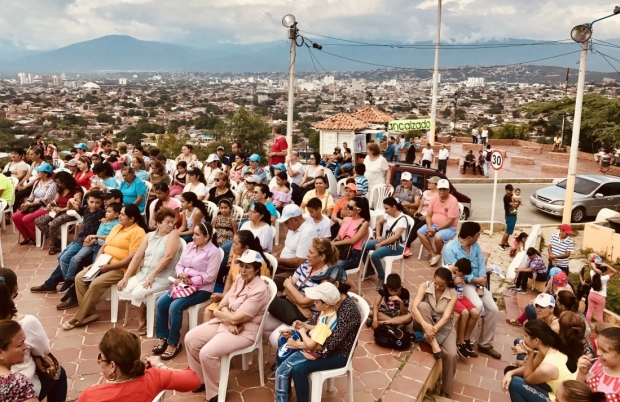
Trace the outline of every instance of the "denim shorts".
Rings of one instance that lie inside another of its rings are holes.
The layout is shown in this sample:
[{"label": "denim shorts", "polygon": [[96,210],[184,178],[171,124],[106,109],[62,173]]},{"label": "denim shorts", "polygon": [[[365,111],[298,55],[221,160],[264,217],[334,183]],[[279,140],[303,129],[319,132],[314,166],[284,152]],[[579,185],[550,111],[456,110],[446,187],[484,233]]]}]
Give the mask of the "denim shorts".
[{"label": "denim shorts", "polygon": [[[443,230],[437,231],[435,235],[440,237],[443,241],[445,243],[456,236],[456,229],[451,226]],[[428,231],[428,228],[426,224],[418,230],[418,234],[422,235],[426,235]],[[435,229],[440,225],[433,224],[431,228]]]},{"label": "denim shorts", "polygon": [[510,216],[505,216],[506,228],[505,232],[509,235],[513,234],[517,219],[517,215],[508,215]]}]

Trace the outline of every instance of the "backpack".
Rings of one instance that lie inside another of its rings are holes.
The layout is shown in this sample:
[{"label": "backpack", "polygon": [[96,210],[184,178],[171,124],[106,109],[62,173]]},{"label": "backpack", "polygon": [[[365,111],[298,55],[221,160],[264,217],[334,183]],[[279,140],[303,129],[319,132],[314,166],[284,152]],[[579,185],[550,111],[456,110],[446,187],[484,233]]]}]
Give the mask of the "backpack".
[{"label": "backpack", "polygon": [[490,162],[491,160],[491,154],[492,154],[491,150],[487,150],[484,152],[486,152],[485,156],[485,160]]},{"label": "backpack", "polygon": [[402,325],[397,326],[393,325],[387,325],[379,325],[374,331],[375,343],[380,346],[397,350],[406,350],[410,348],[411,344],[411,335],[406,331]]}]

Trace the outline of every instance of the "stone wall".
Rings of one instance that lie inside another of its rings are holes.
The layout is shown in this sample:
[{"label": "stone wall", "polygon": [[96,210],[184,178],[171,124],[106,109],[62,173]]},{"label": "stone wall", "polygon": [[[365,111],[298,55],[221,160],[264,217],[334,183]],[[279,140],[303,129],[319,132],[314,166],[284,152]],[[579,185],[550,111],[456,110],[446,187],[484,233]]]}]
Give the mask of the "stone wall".
[{"label": "stone wall", "polygon": [[568,166],[562,165],[543,164],[542,167],[542,172],[549,173],[565,175],[568,174]]},{"label": "stone wall", "polygon": [[522,157],[512,156],[510,159],[511,165],[534,165],[535,163],[535,159],[531,157]]}]

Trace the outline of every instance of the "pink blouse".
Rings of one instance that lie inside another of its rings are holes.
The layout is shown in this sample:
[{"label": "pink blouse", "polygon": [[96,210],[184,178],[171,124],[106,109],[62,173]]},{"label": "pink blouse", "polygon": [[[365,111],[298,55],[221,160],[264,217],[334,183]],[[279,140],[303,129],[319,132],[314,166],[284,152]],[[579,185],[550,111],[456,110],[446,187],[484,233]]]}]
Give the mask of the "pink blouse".
[{"label": "pink blouse", "polygon": [[286,193],[274,189],[273,191],[272,189],[272,202],[274,205],[278,202],[283,202],[284,206],[290,203],[292,195],[290,191]]},{"label": "pink blouse", "polygon": [[[338,233],[339,238],[342,240],[346,237],[347,238],[354,238],[357,233],[357,229],[364,220],[363,218],[354,221],[354,220],[350,219],[346,220],[342,225]],[[353,246],[353,249],[361,251],[364,238],[363,238]]]}]

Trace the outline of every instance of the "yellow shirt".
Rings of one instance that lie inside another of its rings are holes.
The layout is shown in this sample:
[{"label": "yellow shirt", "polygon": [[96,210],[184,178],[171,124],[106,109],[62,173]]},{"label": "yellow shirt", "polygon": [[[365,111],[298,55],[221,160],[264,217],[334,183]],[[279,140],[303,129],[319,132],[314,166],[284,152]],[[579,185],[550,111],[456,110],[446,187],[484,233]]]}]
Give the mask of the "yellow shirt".
[{"label": "yellow shirt", "polygon": [[[229,270],[229,274],[231,277],[232,282],[234,283],[239,275],[239,264],[235,264],[234,261],[239,258],[241,257],[241,256],[234,254],[232,260],[231,265]],[[260,275],[262,276],[271,277],[271,274],[267,265],[265,261],[264,260],[260,271]],[[278,267],[273,267],[274,270]]]},{"label": "yellow shirt", "polygon": [[[138,224],[135,223],[129,227],[124,229],[121,223],[113,228],[105,240],[103,253],[113,256],[110,262],[110,264],[116,263],[127,257],[129,253],[137,251],[146,233]],[[121,270],[126,271],[127,267],[125,267]]]},{"label": "yellow shirt", "polygon": [[[324,194],[321,198],[316,194],[316,190],[311,190],[303,197],[302,204],[306,204],[310,199],[315,197],[320,199],[322,203],[322,214],[326,214],[327,209],[334,209],[334,200],[327,190],[326,190]],[[302,212],[306,213],[306,208],[303,208]]]}]

